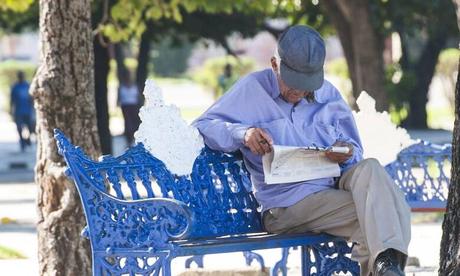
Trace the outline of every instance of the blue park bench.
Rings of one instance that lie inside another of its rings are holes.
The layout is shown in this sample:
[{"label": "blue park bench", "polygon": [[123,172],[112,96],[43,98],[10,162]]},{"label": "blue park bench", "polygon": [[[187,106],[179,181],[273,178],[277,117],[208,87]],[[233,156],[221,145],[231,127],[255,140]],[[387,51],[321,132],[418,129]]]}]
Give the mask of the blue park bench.
[{"label": "blue park bench", "polygon": [[[271,273],[281,272],[285,275],[289,247],[300,247],[302,275],[328,275],[341,272],[359,276],[359,265],[350,259],[351,246],[344,239],[330,235],[313,233],[281,235],[267,233],[263,228],[257,203],[252,193],[249,175],[245,168],[240,155],[224,153],[205,148],[196,160],[191,175],[179,176],[171,174],[162,162],[153,156],[140,143],[129,149],[120,157],[103,156],[99,162],[93,161],[79,148],[71,144],[61,131],[55,129],[55,136],[60,154],[64,157],[68,167],[66,174],[74,180],[80,195],[88,224],[81,234],[91,241],[94,275],[171,275],[171,260],[181,256],[196,256],[187,260],[188,266],[193,259],[202,267],[202,255],[243,251],[248,263],[255,259],[263,264],[263,258],[251,250],[282,248],[282,259],[273,266]],[[445,208],[448,183],[444,163],[451,161],[451,148],[447,146],[441,147],[424,142],[420,142],[402,151],[397,160],[386,167],[389,173],[406,194],[408,202],[415,208],[426,209],[433,205],[435,210]],[[430,175],[436,174],[436,179]]]}]

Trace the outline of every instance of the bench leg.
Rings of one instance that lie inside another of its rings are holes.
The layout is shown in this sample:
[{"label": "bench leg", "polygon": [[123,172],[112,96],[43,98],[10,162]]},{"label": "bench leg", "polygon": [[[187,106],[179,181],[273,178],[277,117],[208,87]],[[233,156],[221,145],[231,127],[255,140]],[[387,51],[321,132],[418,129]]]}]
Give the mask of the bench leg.
[{"label": "bench leg", "polygon": [[255,260],[259,263],[261,267],[261,271],[264,271],[265,269],[265,265],[263,257],[259,254],[255,253],[251,251],[243,251],[243,254],[245,258],[246,262],[246,263],[249,267],[254,260]]},{"label": "bench leg", "polygon": [[204,255],[194,255],[194,256],[187,258],[185,262],[185,268],[190,268],[192,263],[195,262],[198,268],[203,268],[204,266],[203,261]]},{"label": "bench leg", "polygon": [[[302,276],[308,276],[311,274],[311,270],[313,266],[313,264],[311,260],[311,250],[310,246],[301,246],[301,264]],[[322,275],[318,273],[317,273],[317,275]]]},{"label": "bench leg", "polygon": [[271,276],[277,276],[280,271],[282,274],[282,276],[287,276],[287,261],[289,254],[289,247],[288,247],[280,249],[282,250],[282,255],[281,260],[276,263],[275,264],[271,270],[270,273]]},{"label": "bench leg", "polygon": [[165,276],[171,276],[171,258],[167,257],[163,260],[162,267],[162,275]]},{"label": "bench leg", "polygon": [[95,276],[100,276],[104,275],[101,273],[103,272],[101,262],[100,264],[100,259],[98,258],[93,254],[92,259],[92,275]]}]

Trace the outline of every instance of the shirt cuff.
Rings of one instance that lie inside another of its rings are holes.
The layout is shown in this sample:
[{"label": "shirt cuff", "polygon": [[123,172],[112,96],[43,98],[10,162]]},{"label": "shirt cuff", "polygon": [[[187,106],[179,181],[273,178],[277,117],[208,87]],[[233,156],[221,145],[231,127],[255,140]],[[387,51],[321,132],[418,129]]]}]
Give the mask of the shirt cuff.
[{"label": "shirt cuff", "polygon": [[246,131],[250,128],[250,126],[244,125],[235,126],[231,133],[233,139],[236,144],[238,144],[238,147],[242,147],[244,144],[244,139]]},{"label": "shirt cuff", "polygon": [[340,164],[341,173],[343,174],[344,173],[350,168],[357,163],[362,160],[362,155],[360,151],[353,145],[354,147],[353,155],[347,160],[344,162]]}]

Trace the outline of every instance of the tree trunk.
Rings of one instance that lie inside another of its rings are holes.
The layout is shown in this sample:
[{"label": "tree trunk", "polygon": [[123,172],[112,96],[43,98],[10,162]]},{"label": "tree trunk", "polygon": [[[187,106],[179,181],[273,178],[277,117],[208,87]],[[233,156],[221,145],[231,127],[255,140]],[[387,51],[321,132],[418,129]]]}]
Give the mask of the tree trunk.
[{"label": "tree trunk", "polygon": [[63,158],[58,154],[53,135],[53,128],[60,128],[73,142],[78,144],[93,157],[99,153],[99,139],[97,132],[94,99],[93,53],[90,14],[90,0],[40,0],[40,27],[41,63],[32,84],[31,89],[35,99],[37,112],[37,135],[38,139],[37,162],[35,173],[35,180],[38,186],[38,197],[37,201],[38,213],[38,255],[40,275],[91,275],[91,260],[88,241],[81,237],[80,233],[85,224],[81,205],[75,186],[64,174]]},{"label": "tree trunk", "polygon": [[460,0],[453,0],[454,6],[455,4],[456,11],[457,21],[457,25],[460,31]]},{"label": "tree trunk", "polygon": [[136,73],[136,84],[141,94],[144,89],[144,85],[148,75],[148,69],[149,55],[151,48],[151,40],[150,42],[151,34],[151,30],[152,26],[148,25],[147,30],[142,34],[139,47],[139,51],[137,59],[138,63]]},{"label": "tree trunk", "polygon": [[[459,211],[460,201],[460,187],[459,183],[460,179],[460,154],[459,150],[460,144],[460,73],[457,76],[457,83],[455,93],[455,118],[452,146],[452,155],[451,182],[448,195],[447,209],[442,226],[443,232],[440,250],[440,256],[439,275],[460,275],[460,253],[459,249],[460,245],[460,215]],[[460,60],[459,62],[459,73],[460,71]]]},{"label": "tree trunk", "polygon": [[382,39],[371,23],[370,18],[370,8],[367,0],[346,0],[342,1],[326,0],[322,2],[325,6],[324,10],[330,18],[339,35],[348,65],[353,88],[353,94],[356,99],[363,89],[376,100],[376,108],[380,111],[388,109],[388,100],[386,92],[384,88],[384,69]]},{"label": "tree trunk", "polygon": [[108,100],[108,91],[107,84],[109,69],[109,63],[110,59],[109,57],[108,48],[101,44],[99,36],[95,36],[94,41],[94,60],[95,92],[95,98],[97,117],[97,122],[98,132],[100,139],[102,154],[112,154],[112,138],[109,127],[110,119],[109,121]]},{"label": "tree trunk", "polygon": [[127,73],[125,72],[128,72],[128,68],[126,66],[124,62],[125,60],[125,55],[122,43],[115,43],[114,46],[115,59],[117,66],[117,77],[120,83],[123,78],[123,75]]},{"label": "tree trunk", "polygon": [[428,100],[428,94],[430,85],[435,72],[435,70],[439,55],[444,48],[447,41],[447,35],[444,31],[440,30],[438,32],[434,32],[432,36],[430,36],[421,54],[417,63],[411,68],[414,72],[417,81],[411,91],[409,91],[409,103],[410,111],[407,118],[404,123],[404,127],[419,129],[424,129],[428,128],[427,123],[427,112],[426,107]]}]

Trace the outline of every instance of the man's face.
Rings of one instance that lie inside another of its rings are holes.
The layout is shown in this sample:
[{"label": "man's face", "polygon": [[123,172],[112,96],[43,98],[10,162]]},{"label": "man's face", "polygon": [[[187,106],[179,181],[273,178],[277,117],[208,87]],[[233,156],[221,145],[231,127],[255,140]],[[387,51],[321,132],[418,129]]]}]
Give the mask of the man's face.
[{"label": "man's face", "polygon": [[272,68],[275,73],[277,77],[281,96],[284,100],[290,103],[296,104],[297,103],[303,98],[304,98],[308,95],[312,92],[297,89],[289,87],[282,79],[280,75],[278,65],[275,58],[273,57],[272,56],[271,62]]},{"label": "man's face", "polygon": [[308,91],[300,90],[293,88],[289,87],[281,78],[280,74],[276,72],[277,76],[279,85],[280,93],[283,99],[288,102],[294,104],[298,103],[301,99],[306,97],[310,92]]}]

